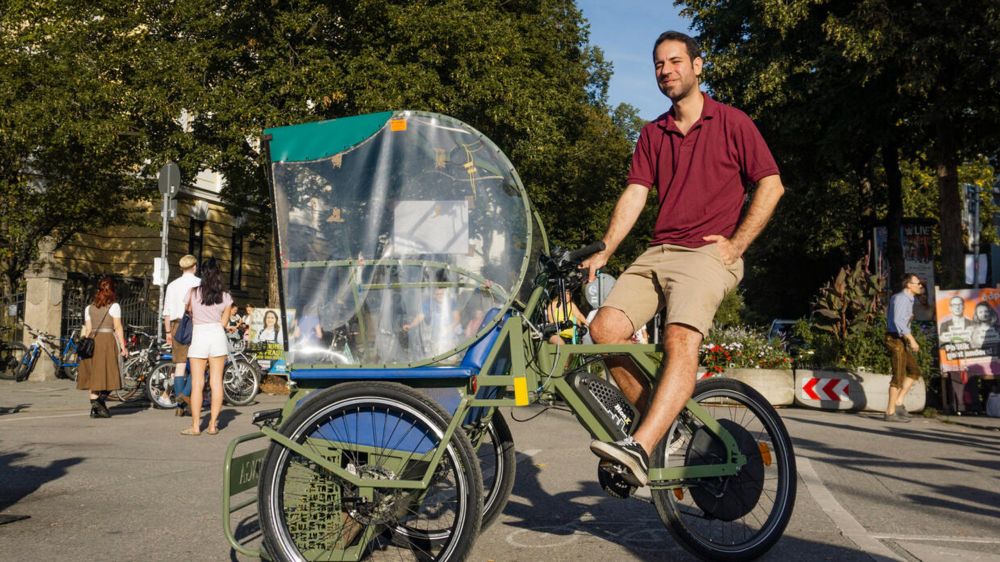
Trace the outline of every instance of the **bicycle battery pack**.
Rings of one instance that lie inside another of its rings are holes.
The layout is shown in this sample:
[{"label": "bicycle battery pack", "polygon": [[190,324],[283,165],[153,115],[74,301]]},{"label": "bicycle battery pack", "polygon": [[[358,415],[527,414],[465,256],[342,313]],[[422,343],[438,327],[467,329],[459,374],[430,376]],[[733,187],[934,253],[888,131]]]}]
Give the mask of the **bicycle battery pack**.
[{"label": "bicycle battery pack", "polygon": [[610,433],[614,440],[620,440],[631,434],[638,425],[639,421],[639,412],[625,397],[617,387],[583,370],[576,370],[566,375],[566,380],[574,389],[601,423],[602,427]]}]

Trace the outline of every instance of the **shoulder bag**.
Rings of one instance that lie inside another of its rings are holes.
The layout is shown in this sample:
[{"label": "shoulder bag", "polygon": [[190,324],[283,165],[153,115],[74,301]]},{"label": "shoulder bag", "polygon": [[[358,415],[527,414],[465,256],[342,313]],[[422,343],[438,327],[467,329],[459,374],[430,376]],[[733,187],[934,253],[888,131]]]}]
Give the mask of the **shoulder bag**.
[{"label": "shoulder bag", "polygon": [[[87,337],[81,337],[76,343],[77,356],[82,359],[89,359],[93,357],[95,346],[95,341],[93,337],[88,335]],[[96,324],[97,327],[101,326],[110,311],[110,305],[100,323]],[[93,329],[96,331],[96,327]]]},{"label": "shoulder bag", "polygon": [[192,339],[193,327],[193,319],[190,312],[191,302],[190,300],[191,296],[189,293],[189,298],[185,312],[179,323],[176,333],[174,336],[174,341],[182,345],[189,345]]}]

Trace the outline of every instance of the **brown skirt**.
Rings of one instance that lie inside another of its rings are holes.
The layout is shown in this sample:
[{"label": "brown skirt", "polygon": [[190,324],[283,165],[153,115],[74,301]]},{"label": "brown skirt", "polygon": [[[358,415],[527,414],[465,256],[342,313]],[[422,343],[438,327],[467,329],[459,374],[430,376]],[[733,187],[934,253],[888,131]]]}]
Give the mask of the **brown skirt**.
[{"label": "brown skirt", "polygon": [[95,392],[107,390],[116,390],[121,388],[119,352],[114,333],[100,332],[94,335],[95,344],[94,355],[89,359],[80,360],[77,381],[77,389]]}]

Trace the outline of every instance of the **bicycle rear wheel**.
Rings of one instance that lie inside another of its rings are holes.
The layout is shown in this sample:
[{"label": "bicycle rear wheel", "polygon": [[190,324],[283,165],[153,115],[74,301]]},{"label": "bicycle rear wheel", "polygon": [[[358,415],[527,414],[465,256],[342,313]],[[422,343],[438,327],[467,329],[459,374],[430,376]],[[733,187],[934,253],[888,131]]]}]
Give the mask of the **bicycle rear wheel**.
[{"label": "bicycle rear wheel", "polygon": [[511,493],[515,480],[516,456],[512,435],[509,427],[498,408],[493,414],[477,451],[477,455],[482,473],[484,486],[484,504],[482,529],[487,528],[501,515]]},{"label": "bicycle rear wheel", "polygon": [[155,407],[167,409],[176,408],[176,400],[171,382],[171,376],[174,371],[174,364],[169,362],[161,362],[149,372],[146,378],[145,390],[148,399],[152,402]]},{"label": "bicycle rear wheel", "polygon": [[331,559],[353,559],[378,552],[378,558],[409,560],[460,560],[466,557],[479,531],[482,512],[482,479],[468,436],[459,428],[448,443],[440,442],[449,418],[436,404],[399,384],[363,382],[338,384],[311,397],[282,425],[281,433],[328,460],[363,478],[391,480],[420,478],[426,469],[429,454],[441,446],[446,449],[427,489],[360,488],[322,468],[306,457],[273,443],[263,462],[259,487],[260,520],[268,553],[276,560]]},{"label": "bicycle rear wheel", "polygon": [[61,365],[60,372],[62,377],[75,381],[77,380],[80,359],[79,359],[75,343],[71,343],[60,361]]},{"label": "bicycle rear wheel", "polygon": [[[683,488],[652,491],[653,500],[662,521],[681,545],[697,556],[710,560],[739,561],[755,559],[772,547],[780,538],[792,514],[796,493],[796,471],[792,443],[780,418],[770,404],[752,388],[736,380],[715,378],[698,384],[692,399],[707,410],[734,437],[747,461],[738,474],[727,477],[707,478]],[[678,417],[665,438],[655,449],[651,461],[652,467],[661,468],[725,463],[726,447],[698,420],[685,410]]]},{"label": "bicycle rear wheel", "polygon": [[259,380],[256,365],[241,357],[226,365],[223,375],[223,388],[225,401],[229,404],[235,406],[244,406],[250,404],[259,392]]},{"label": "bicycle rear wheel", "polygon": [[20,343],[15,343],[4,344],[0,352],[0,378],[9,380],[15,378],[22,360],[27,353],[27,347]]}]

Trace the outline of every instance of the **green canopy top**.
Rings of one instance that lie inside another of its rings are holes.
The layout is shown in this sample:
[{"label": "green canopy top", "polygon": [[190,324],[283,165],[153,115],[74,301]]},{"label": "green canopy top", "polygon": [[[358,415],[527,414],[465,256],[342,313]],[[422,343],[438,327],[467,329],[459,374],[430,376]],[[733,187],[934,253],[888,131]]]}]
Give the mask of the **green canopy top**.
[{"label": "green canopy top", "polygon": [[265,136],[271,136],[269,149],[272,162],[301,162],[319,160],[342,152],[360,143],[382,129],[395,112],[383,112],[287,126],[264,129]]}]

